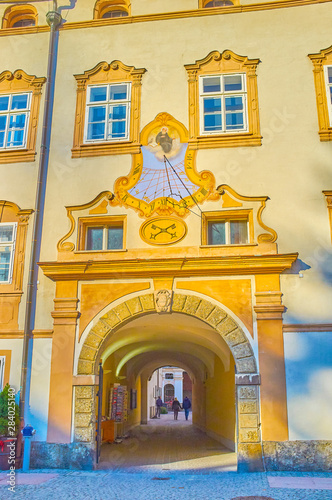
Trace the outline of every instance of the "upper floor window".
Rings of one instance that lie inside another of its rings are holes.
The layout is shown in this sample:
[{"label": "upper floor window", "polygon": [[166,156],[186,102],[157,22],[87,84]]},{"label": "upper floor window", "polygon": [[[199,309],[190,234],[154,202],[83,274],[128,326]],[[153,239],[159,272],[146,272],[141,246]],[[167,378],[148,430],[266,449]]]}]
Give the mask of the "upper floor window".
[{"label": "upper floor window", "polygon": [[17,223],[8,224],[10,223],[0,223],[0,283],[10,283],[12,278],[12,274],[14,257],[15,243],[16,231]]},{"label": "upper floor window", "polygon": [[139,135],[141,82],[142,76],[146,70],[127,66],[119,61],[113,61],[110,65],[105,62],[99,63],[95,68],[75,77],[78,83],[75,127],[74,136],[73,157],[91,156],[126,153],[140,153]]},{"label": "upper floor window", "polygon": [[201,134],[217,134],[230,132],[243,131],[247,131],[247,105],[246,74],[229,74],[227,75],[213,75],[200,77],[200,101],[199,105],[201,114],[200,118]]},{"label": "upper floor window", "polygon": [[8,7],[5,11],[2,21],[2,28],[18,28],[35,26],[37,25],[38,15],[36,8],[32,5],[26,4],[19,4]]},{"label": "upper floor window", "polygon": [[253,216],[251,210],[242,209],[240,210],[231,210],[212,212],[204,212],[202,220],[202,245],[244,245],[253,243]]},{"label": "upper floor window", "polygon": [[125,234],[126,220],[125,216],[107,216],[103,217],[88,217],[79,219],[78,242],[78,250],[95,251],[122,250],[125,244]]},{"label": "upper floor window", "polygon": [[6,163],[22,161],[33,161],[36,153],[35,149],[40,99],[42,86],[47,79],[28,75],[22,70],[18,70],[13,73],[5,71],[0,74],[0,163]]},{"label": "upper floor window", "polygon": [[316,94],[316,100],[318,115],[320,141],[328,141],[332,140],[332,46],[327,49],[322,50],[317,54],[309,54],[309,58],[312,60],[314,67],[314,74]]},{"label": "upper floor window", "polygon": [[11,148],[20,148],[25,147],[29,120],[31,100],[31,93],[27,93],[23,94],[16,94],[0,95],[0,149]]},{"label": "upper floor window", "polygon": [[102,141],[127,140],[129,136],[130,102],[131,87],[130,83],[88,87],[86,128],[86,141]]},{"label": "upper floor window", "polygon": [[115,18],[126,17],[130,15],[130,4],[128,0],[97,0],[94,9],[94,19],[100,19]]},{"label": "upper floor window", "polygon": [[204,8],[216,7],[220,7],[233,5],[233,2],[229,0],[214,0],[210,1],[206,1],[208,2],[204,5]]},{"label": "upper floor window", "polygon": [[252,60],[235,54],[230,50],[226,50],[221,54],[216,51],[210,53],[207,57],[192,64],[185,66],[188,73],[189,89],[189,143],[193,149],[205,148],[261,145],[259,122],[256,69],[259,59]]},{"label": "upper floor window", "polygon": [[173,373],[166,373],[165,375],[165,379],[173,379],[174,377]]}]

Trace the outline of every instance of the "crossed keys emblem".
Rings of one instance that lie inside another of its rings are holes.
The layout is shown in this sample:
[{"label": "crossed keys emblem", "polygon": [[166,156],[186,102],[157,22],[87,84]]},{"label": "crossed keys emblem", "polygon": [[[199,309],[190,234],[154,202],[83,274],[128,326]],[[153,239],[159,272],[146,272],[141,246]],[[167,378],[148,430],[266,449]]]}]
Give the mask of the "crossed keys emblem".
[{"label": "crossed keys emblem", "polygon": [[155,224],[151,225],[151,229],[155,230],[159,230],[159,232],[153,234],[152,232],[150,238],[151,239],[157,240],[156,239],[156,237],[162,233],[166,233],[170,235],[171,239],[177,237],[176,232],[169,231],[176,228],[176,224],[174,222],[173,224],[165,228],[162,228],[156,225]]}]

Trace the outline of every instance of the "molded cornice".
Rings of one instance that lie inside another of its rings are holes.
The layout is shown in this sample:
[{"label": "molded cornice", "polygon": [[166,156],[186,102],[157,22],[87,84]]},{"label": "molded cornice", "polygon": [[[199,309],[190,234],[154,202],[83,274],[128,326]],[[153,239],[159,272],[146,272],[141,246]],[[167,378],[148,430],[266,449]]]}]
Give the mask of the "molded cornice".
[{"label": "molded cornice", "polygon": [[109,261],[57,262],[41,262],[39,265],[47,277],[54,281],[73,280],[122,279],[171,276],[180,277],[207,276],[234,275],[278,274],[285,270],[290,268],[297,258],[298,253],[290,254],[255,256],[210,257],[159,259],[144,259]]}]

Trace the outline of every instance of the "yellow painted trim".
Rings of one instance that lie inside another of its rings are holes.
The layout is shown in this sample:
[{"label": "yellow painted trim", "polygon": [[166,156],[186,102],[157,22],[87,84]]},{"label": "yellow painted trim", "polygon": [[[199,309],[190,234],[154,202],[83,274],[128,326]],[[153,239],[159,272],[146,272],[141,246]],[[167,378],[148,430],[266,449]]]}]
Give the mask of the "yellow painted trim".
[{"label": "yellow painted trim", "polygon": [[32,75],[29,75],[22,70],[17,70],[13,73],[4,70],[0,75],[0,94],[27,92],[32,92],[29,123],[28,127],[26,147],[25,149],[7,149],[0,152],[0,164],[9,163],[34,161],[36,152],[35,150],[39,112],[41,93],[43,84],[46,82],[46,78],[42,77],[38,78]]},{"label": "yellow painted trim", "polygon": [[[188,230],[187,226],[183,220],[170,217],[159,217],[157,218],[149,219],[141,225],[139,230],[142,240],[151,245],[171,245],[177,243],[185,238]],[[150,226],[158,226],[158,223],[165,227],[160,228],[159,238],[158,240],[158,235],[152,232],[155,228]],[[171,226],[170,232],[165,230],[166,226]]]},{"label": "yellow painted trim", "polygon": [[[72,153],[73,158],[81,157],[100,156],[112,154],[125,154],[139,152],[139,136],[141,97],[141,85],[142,77],[146,70],[145,68],[137,69],[133,66],[128,66],[117,60],[109,64],[106,62],[100,62],[93,68],[79,75],[74,75],[77,82],[77,90],[76,109],[74,131],[74,139]],[[86,93],[88,85],[94,85],[116,83],[121,83],[124,82],[131,82],[131,98],[130,113],[129,140],[123,141],[96,143],[84,143],[84,137],[86,102]]]},{"label": "yellow painted trim", "polygon": [[125,12],[130,16],[131,14],[131,5],[129,0],[97,0],[94,8],[93,15],[93,19],[102,19],[103,15],[108,12],[115,10],[121,10]]},{"label": "yellow painted trim", "polygon": [[319,130],[319,134],[321,142],[332,141],[332,126],[329,115],[324,70],[324,66],[332,65],[332,44],[329,48],[322,50],[316,54],[309,54],[308,56],[311,60],[314,66],[313,70],[316,94],[316,101],[318,114]]},{"label": "yellow painted trim", "polygon": [[[239,56],[230,50],[226,50],[221,53],[217,51],[210,52],[205,58],[198,60],[193,64],[184,65],[188,75],[189,91],[189,144],[192,149],[204,148],[257,146],[261,145],[261,141],[258,106],[258,97],[256,69],[260,59],[248,59],[248,57]],[[200,119],[199,102],[200,98],[199,89],[199,77],[203,75],[225,74],[240,73],[246,73],[248,121],[248,131],[246,132],[205,135],[200,135]]]},{"label": "yellow painted trim", "polygon": [[331,234],[331,240],[332,238],[332,191],[323,191],[324,196],[325,194],[328,209],[329,217],[330,230]]},{"label": "yellow painted trim", "polygon": [[110,260],[71,262],[40,262],[39,265],[46,276],[54,281],[75,280],[117,279],[120,274],[123,279],[137,278],[173,276],[177,277],[200,276],[242,275],[265,274],[278,274],[285,270],[290,268],[299,255],[295,254],[288,254],[257,256],[250,255],[217,257],[200,257],[145,259],[134,259],[110,261]]},{"label": "yellow painted trim", "polygon": [[[206,3],[207,4],[212,0],[199,0],[199,8],[209,8],[214,9],[218,8],[218,10],[221,8],[227,8],[232,7],[232,6],[214,7],[206,7]],[[240,1],[238,0],[231,0],[234,6],[236,6],[240,5]]]}]

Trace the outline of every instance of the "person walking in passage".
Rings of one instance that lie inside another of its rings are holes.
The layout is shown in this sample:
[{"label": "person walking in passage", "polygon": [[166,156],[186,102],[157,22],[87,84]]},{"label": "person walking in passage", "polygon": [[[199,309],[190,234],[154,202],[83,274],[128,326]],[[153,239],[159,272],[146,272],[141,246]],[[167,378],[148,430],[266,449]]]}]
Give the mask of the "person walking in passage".
[{"label": "person walking in passage", "polygon": [[191,403],[188,397],[186,396],[183,401],[182,406],[185,412],[185,419],[188,420],[189,414],[189,410],[191,407]]},{"label": "person walking in passage", "polygon": [[160,418],[161,410],[161,408],[163,404],[161,397],[159,396],[157,400],[156,401],[156,417],[159,418]]},{"label": "person walking in passage", "polygon": [[174,420],[178,420],[178,413],[181,408],[181,405],[179,401],[175,398],[172,404],[172,409],[174,413]]}]

